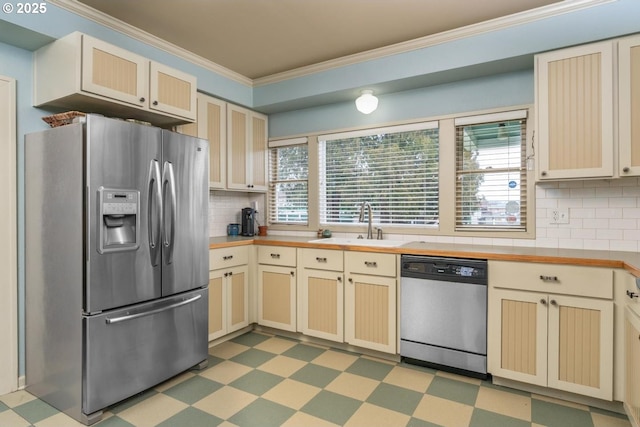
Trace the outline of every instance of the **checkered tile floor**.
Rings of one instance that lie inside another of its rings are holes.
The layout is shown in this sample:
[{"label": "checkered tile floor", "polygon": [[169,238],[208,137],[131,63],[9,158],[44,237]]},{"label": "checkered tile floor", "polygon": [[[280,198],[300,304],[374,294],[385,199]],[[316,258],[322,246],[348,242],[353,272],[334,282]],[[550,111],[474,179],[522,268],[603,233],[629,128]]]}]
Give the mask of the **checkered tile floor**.
[{"label": "checkered tile floor", "polygon": [[[109,408],[98,426],[103,427],[140,426],[304,426],[377,426],[540,427],[630,427],[629,421],[622,415],[495,386],[489,382],[453,375],[438,371],[385,361],[257,332],[251,332],[210,349],[209,367],[204,370],[184,373],[148,391]],[[23,390],[0,397],[0,426],[20,427],[33,425],[39,427],[80,425],[74,421]]]}]

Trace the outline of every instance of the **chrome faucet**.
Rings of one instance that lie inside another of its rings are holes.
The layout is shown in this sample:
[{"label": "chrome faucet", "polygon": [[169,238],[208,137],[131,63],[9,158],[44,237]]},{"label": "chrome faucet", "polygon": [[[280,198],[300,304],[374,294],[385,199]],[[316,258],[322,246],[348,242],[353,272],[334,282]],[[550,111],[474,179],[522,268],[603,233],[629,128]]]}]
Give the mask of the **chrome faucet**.
[{"label": "chrome faucet", "polygon": [[365,200],[362,204],[360,209],[359,220],[360,223],[364,222],[364,212],[366,206],[368,209],[368,222],[367,239],[373,239],[372,224],[372,209],[370,204],[366,201]]}]

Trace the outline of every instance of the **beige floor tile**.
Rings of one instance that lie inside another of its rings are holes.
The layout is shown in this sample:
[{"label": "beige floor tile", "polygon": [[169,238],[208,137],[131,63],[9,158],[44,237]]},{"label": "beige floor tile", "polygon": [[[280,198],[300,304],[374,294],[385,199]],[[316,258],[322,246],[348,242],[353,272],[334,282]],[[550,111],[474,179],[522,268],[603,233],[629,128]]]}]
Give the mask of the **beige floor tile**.
[{"label": "beige floor tile", "polygon": [[338,425],[330,422],[310,415],[302,412],[297,412],[284,423],[280,427],[300,427],[304,426],[321,427],[334,427]]},{"label": "beige floor tile", "polygon": [[16,407],[33,400],[37,398],[24,390],[20,390],[15,392],[0,396],[0,401],[10,408]]},{"label": "beige floor tile", "polygon": [[365,402],[346,423],[344,427],[360,427],[383,426],[404,426],[409,422],[410,418],[408,415],[403,414],[387,409],[370,404]]},{"label": "beige floor tile", "polygon": [[227,419],[257,399],[257,396],[251,394],[228,386],[225,386],[194,404],[191,406],[223,419]]},{"label": "beige floor tile", "polygon": [[436,375],[439,376],[448,378],[459,381],[465,382],[470,384],[479,385],[483,382],[480,379],[464,376],[453,373],[442,371],[438,371]]},{"label": "beige floor tile", "polygon": [[429,395],[425,395],[414,412],[413,417],[417,418],[446,427],[468,427],[473,411],[473,407],[456,402]]},{"label": "beige floor tile", "polygon": [[344,372],[343,372],[325,387],[326,390],[362,401],[366,400],[380,383],[380,382],[372,379]]},{"label": "beige floor tile", "polygon": [[589,410],[588,406],[581,404],[572,402],[547,396],[535,394],[532,394],[531,397],[540,400],[561,405],[587,411]]},{"label": "beige floor tile", "polygon": [[215,366],[206,370],[199,375],[201,376],[216,381],[223,384],[228,384],[233,381],[251,371],[250,367],[227,360]]},{"label": "beige floor tile", "polygon": [[476,407],[500,414],[527,421],[531,421],[531,397],[511,393],[486,387],[480,387],[475,405]]},{"label": "beige floor tile", "polygon": [[0,413],[0,426],[15,427],[26,427],[31,426],[29,422],[21,417],[16,413],[10,410],[5,411]]},{"label": "beige floor tile", "polygon": [[251,348],[231,341],[227,341],[214,347],[210,348],[208,352],[210,354],[223,359],[229,359]]},{"label": "beige floor tile", "polygon": [[[67,415],[63,413],[59,413],[34,424],[35,427],[84,427],[84,424],[77,421]],[[1,421],[0,425],[2,425]]]},{"label": "beige floor tile", "polygon": [[261,396],[263,398],[297,410],[301,408],[321,391],[321,389],[316,387],[293,380],[285,379],[267,392]]},{"label": "beige floor tile", "polygon": [[262,371],[268,372],[276,375],[284,377],[288,377],[306,365],[306,362],[296,359],[280,355],[273,358],[261,365],[258,369]]},{"label": "beige floor tile", "polygon": [[630,427],[631,425],[627,419],[623,419],[615,417],[610,417],[606,415],[592,412],[591,415],[594,425],[594,427]]},{"label": "beige floor tile", "polygon": [[182,410],[188,407],[188,405],[178,400],[172,398],[164,394],[159,393],[146,399],[143,401],[119,413],[118,416],[128,422],[138,427],[154,426],[166,420]]},{"label": "beige floor tile", "polygon": [[238,427],[237,425],[232,423],[228,421],[223,421],[222,423],[217,426],[220,427]]},{"label": "beige floor tile", "polygon": [[254,348],[276,354],[280,354],[294,346],[297,345],[297,342],[280,338],[273,337],[253,347]]},{"label": "beige floor tile", "polygon": [[195,374],[191,372],[187,371],[172,378],[154,387],[155,390],[159,392],[163,392],[178,384],[179,384],[195,376]]},{"label": "beige floor tile", "polygon": [[406,368],[399,366],[395,366],[384,379],[383,382],[423,393],[426,391],[434,377],[434,375],[427,372],[424,372],[413,369]]},{"label": "beige floor tile", "polygon": [[318,357],[313,360],[313,364],[315,364],[334,369],[342,371],[346,370],[350,366],[358,359],[358,356],[348,354],[340,352],[334,351],[328,351],[318,356]]}]

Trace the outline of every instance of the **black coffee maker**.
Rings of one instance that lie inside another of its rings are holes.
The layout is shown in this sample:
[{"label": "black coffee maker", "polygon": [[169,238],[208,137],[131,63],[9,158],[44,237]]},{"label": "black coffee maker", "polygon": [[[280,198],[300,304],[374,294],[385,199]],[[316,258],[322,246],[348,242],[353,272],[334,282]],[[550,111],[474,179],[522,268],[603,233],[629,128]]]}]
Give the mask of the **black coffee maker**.
[{"label": "black coffee maker", "polygon": [[242,208],[242,236],[255,236],[254,220],[255,222],[255,210],[251,208]]}]

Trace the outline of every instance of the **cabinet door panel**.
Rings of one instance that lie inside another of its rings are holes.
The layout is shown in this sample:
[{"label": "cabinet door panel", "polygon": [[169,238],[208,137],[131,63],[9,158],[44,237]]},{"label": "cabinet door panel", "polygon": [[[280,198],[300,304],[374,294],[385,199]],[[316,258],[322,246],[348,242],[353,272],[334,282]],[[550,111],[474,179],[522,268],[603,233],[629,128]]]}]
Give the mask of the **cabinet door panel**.
[{"label": "cabinet door panel", "polygon": [[493,289],[490,294],[489,304],[488,333],[488,363],[490,372],[494,375],[519,381],[545,386],[547,382],[547,296],[543,294],[497,289]]},{"label": "cabinet door panel", "polygon": [[635,176],[640,175],[640,121],[636,119],[640,114],[640,36],[636,35],[620,40],[618,44],[619,54],[619,111],[619,147],[620,159],[619,164],[621,176]]},{"label": "cabinet door panel", "polygon": [[247,176],[247,167],[248,145],[247,147],[248,135],[249,111],[229,104],[227,111],[228,153],[227,174],[227,184],[228,188],[246,190],[248,185]]},{"label": "cabinet door panel", "polygon": [[228,278],[227,302],[228,312],[228,328],[227,333],[233,332],[244,327],[248,326],[248,267],[246,265],[232,269]]},{"label": "cabinet door panel", "polygon": [[82,63],[83,67],[82,78],[82,90],[145,108],[148,104],[148,79],[149,61],[142,57],[97,39],[84,35],[82,35]]},{"label": "cabinet door panel", "polygon": [[303,295],[302,323],[301,329],[304,334],[335,341],[343,342],[344,334],[343,314],[344,312],[342,272],[303,269],[301,286]]},{"label": "cabinet door panel", "polygon": [[209,319],[208,326],[209,342],[226,334],[226,292],[223,272],[218,270],[219,271],[211,271],[209,278]]},{"label": "cabinet door panel", "polygon": [[251,118],[251,163],[250,168],[252,191],[267,191],[267,142],[268,138],[267,129],[267,117],[252,111]]},{"label": "cabinet door panel", "polygon": [[345,338],[348,343],[359,346],[390,353],[396,353],[396,282],[395,278],[349,274],[345,294]]},{"label": "cabinet door panel", "polygon": [[625,394],[624,403],[625,409],[630,418],[634,421],[636,426],[640,425],[640,327],[640,318],[628,308],[626,309],[625,332],[625,357],[626,362],[625,373]]},{"label": "cabinet door panel", "polygon": [[539,135],[539,179],[555,179],[589,177],[613,177],[613,42],[603,42],[556,51],[540,55],[536,59],[536,76],[537,90],[536,101]]},{"label": "cabinet door panel", "polygon": [[150,101],[149,105],[151,109],[183,117],[192,120],[196,120],[196,98],[197,82],[195,77],[164,65],[154,62],[150,62]]},{"label": "cabinet door panel", "polygon": [[611,400],[613,391],[613,301],[608,301],[556,295],[550,295],[549,300],[549,327],[548,331],[549,349],[549,360],[548,386],[607,400]]},{"label": "cabinet door panel", "polygon": [[259,324],[290,331],[296,331],[296,303],[295,274],[294,269],[284,267],[260,265],[258,268],[258,304],[259,308],[258,319]]}]

